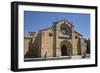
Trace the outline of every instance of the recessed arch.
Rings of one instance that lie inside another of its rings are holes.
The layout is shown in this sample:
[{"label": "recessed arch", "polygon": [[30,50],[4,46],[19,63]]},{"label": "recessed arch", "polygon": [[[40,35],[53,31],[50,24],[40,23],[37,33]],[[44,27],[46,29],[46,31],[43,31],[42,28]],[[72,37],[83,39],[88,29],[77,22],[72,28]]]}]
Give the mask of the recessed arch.
[{"label": "recessed arch", "polygon": [[60,43],[61,51],[61,56],[69,56],[70,55],[72,51],[71,52],[72,45],[68,40],[64,40]]},{"label": "recessed arch", "polygon": [[61,48],[61,56],[68,56],[68,48],[64,45],[62,45]]}]

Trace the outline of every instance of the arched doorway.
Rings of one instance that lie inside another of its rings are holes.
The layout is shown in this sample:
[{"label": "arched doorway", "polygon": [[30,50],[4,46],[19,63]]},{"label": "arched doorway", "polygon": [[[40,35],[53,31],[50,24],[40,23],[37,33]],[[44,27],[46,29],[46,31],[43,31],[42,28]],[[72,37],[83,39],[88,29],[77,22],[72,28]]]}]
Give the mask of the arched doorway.
[{"label": "arched doorway", "polygon": [[62,45],[61,48],[61,56],[68,56],[67,49],[68,48],[64,45]]}]

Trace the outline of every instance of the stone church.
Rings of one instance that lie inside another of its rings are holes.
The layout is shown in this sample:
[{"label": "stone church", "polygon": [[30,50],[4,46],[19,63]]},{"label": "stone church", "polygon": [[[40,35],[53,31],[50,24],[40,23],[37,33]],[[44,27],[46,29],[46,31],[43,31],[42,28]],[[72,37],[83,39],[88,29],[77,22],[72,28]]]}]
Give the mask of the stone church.
[{"label": "stone church", "polygon": [[58,57],[75,56],[85,54],[90,54],[90,44],[89,40],[88,40],[82,37],[84,36],[78,32],[74,30],[75,26],[70,22],[66,20],[60,20],[58,21],[53,22],[52,26],[48,28],[40,30],[39,31],[38,33],[34,32],[29,32],[27,37],[24,37],[24,58],[49,58],[56,57],[60,58]]}]

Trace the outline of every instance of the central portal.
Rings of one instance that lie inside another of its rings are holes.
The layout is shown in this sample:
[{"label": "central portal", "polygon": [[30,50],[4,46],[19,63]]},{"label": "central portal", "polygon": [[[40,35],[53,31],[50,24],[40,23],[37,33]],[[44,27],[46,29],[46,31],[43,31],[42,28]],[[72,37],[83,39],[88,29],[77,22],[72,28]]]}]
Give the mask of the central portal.
[{"label": "central portal", "polygon": [[68,56],[67,49],[68,48],[64,45],[62,45],[61,48],[61,56]]}]

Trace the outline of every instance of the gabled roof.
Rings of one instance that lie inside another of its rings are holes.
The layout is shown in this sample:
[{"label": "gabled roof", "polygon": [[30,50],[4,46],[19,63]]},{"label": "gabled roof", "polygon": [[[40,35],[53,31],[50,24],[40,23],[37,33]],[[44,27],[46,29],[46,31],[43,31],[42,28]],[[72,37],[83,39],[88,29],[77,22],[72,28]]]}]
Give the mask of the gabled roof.
[{"label": "gabled roof", "polygon": [[81,36],[83,36],[83,35],[76,31],[72,31],[74,32]]},{"label": "gabled roof", "polygon": [[48,28],[40,30],[38,31],[43,31],[51,29],[51,27]]},{"label": "gabled roof", "polygon": [[75,26],[70,22],[67,20],[59,20],[52,23],[56,24],[60,22],[64,22],[66,24],[67,23],[71,25],[73,27]]},{"label": "gabled roof", "polygon": [[70,22],[67,20],[60,20],[58,21],[53,22],[53,23],[52,27],[50,27],[45,29],[39,30],[42,31],[49,30],[50,29],[56,25],[58,25],[56,24],[63,21],[65,24],[67,23],[71,25],[73,27],[75,26]]}]

